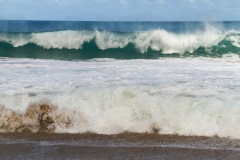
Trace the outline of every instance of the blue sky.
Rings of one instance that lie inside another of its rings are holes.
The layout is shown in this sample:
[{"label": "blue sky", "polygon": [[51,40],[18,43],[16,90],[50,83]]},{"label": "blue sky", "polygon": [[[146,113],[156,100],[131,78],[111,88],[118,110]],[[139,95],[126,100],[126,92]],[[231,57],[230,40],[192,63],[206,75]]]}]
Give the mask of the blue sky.
[{"label": "blue sky", "polygon": [[74,20],[105,21],[195,21],[236,20],[240,20],[240,0],[0,0],[0,19],[5,20]]}]

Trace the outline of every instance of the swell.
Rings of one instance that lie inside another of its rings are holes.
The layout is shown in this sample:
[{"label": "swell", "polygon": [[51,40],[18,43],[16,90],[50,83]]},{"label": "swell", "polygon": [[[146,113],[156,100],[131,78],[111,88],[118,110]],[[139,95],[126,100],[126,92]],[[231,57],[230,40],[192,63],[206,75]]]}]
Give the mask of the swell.
[{"label": "swell", "polygon": [[223,54],[230,53],[239,53],[240,47],[240,36],[238,32],[234,31],[230,31],[223,33],[213,29],[209,29],[203,32],[185,33],[173,33],[162,30],[156,30],[140,32],[117,32],[95,31],[64,31],[35,33],[0,33],[0,57],[7,57],[30,58],[55,59],[64,59],[69,60],[80,59],[103,58],[130,59],[136,59],[141,58],[148,59],[152,59],[160,57],[173,57],[196,56],[221,57]]},{"label": "swell", "polygon": [[41,47],[34,44],[27,44],[23,46],[17,47],[12,47],[12,45],[5,43],[0,43],[0,57],[23,58],[47,59],[72,60],[84,59],[103,58],[126,59],[155,59],[161,57],[180,57],[180,55],[176,53],[170,54],[163,54],[162,52],[156,51],[150,49],[145,53],[143,54],[138,51],[133,44],[129,44],[125,47],[121,49],[117,48],[110,49],[104,50],[99,49],[94,41],[89,41],[91,42],[85,43],[83,44],[82,49],[52,49],[54,48],[49,49],[45,49]]}]

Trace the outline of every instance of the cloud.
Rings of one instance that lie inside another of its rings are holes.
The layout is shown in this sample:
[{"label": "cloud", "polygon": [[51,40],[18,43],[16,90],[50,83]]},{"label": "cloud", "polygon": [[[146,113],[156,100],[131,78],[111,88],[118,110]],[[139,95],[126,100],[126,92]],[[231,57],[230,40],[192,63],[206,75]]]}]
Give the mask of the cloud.
[{"label": "cloud", "polygon": [[4,3],[4,0],[0,0],[0,3]]},{"label": "cloud", "polygon": [[187,0],[191,3],[192,3],[196,0]]}]

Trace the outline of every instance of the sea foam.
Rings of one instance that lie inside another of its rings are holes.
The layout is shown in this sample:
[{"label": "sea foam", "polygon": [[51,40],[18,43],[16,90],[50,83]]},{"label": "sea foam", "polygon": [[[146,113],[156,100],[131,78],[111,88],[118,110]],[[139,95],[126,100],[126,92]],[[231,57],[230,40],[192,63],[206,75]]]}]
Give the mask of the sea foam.
[{"label": "sea foam", "polygon": [[125,132],[144,133],[173,134],[191,136],[216,136],[223,137],[240,138],[240,120],[239,116],[240,111],[239,106],[240,102],[239,91],[239,73],[240,67],[237,57],[232,60],[235,54],[231,53],[222,58],[198,58],[143,60],[113,60],[105,61],[97,60],[73,62],[64,61],[48,60],[14,59],[0,59],[0,71],[2,75],[0,82],[1,91],[0,92],[0,128],[1,132],[45,132],[68,133],[79,133],[116,134]]}]

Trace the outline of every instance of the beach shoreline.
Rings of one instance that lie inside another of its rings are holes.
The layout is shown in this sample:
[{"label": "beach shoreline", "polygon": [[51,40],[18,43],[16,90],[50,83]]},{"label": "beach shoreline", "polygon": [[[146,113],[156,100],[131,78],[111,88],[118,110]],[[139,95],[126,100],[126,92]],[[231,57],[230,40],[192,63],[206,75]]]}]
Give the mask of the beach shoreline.
[{"label": "beach shoreline", "polygon": [[228,138],[210,137],[184,136],[170,135],[148,134],[125,133],[114,135],[101,135],[88,133],[82,134],[67,134],[45,133],[0,133],[0,153],[2,159],[78,159],[152,159],[226,159],[237,159],[239,156],[240,145],[240,140],[237,140]]}]

